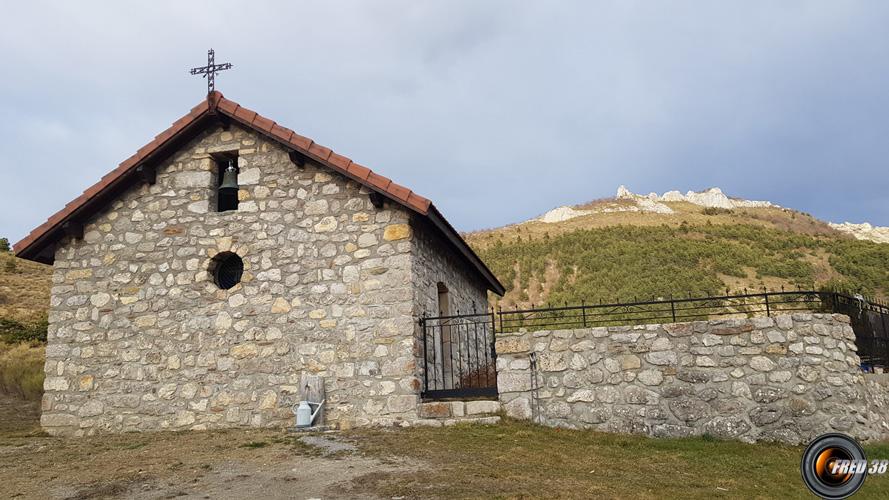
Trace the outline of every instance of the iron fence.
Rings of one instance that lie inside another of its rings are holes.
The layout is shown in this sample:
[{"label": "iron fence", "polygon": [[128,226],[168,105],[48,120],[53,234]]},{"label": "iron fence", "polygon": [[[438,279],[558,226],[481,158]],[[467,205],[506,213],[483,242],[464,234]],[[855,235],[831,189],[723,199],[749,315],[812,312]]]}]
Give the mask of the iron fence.
[{"label": "iron fence", "polygon": [[889,367],[889,305],[863,297],[834,292],[799,290],[795,291],[768,291],[719,296],[674,298],[623,303],[582,304],[578,306],[570,306],[505,310],[501,309],[465,315],[421,318],[425,375],[423,397],[436,398],[497,395],[494,340],[496,332],[505,332],[583,328],[658,323],[672,323],[722,318],[744,318],[802,312],[830,312],[846,314],[850,317],[863,370],[875,367]]},{"label": "iron fence", "polygon": [[626,303],[604,303],[588,305],[506,310],[498,310],[498,331],[510,332],[522,329],[564,329],[656,323],[673,323],[702,320],[721,317],[748,317],[802,311],[819,310],[823,308],[822,293],[813,291],[781,291],[718,296],[674,298]]}]

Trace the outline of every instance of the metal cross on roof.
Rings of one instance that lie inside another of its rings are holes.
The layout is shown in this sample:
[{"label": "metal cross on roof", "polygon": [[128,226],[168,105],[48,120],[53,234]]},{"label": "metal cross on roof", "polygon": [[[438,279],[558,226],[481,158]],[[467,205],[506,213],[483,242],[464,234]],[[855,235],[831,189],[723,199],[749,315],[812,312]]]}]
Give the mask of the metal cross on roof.
[{"label": "metal cross on roof", "polygon": [[215,74],[220,71],[232,68],[232,64],[230,63],[215,64],[215,53],[212,48],[208,50],[208,64],[203,67],[197,67],[190,70],[190,75],[196,75],[200,74],[204,77],[208,79],[208,95],[215,90]]}]

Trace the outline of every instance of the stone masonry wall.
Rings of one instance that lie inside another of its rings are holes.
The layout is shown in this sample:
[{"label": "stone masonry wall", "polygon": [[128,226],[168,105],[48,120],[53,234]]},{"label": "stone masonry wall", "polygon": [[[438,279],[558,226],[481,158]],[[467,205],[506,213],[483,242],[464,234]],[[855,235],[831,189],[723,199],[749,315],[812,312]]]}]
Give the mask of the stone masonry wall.
[{"label": "stone masonry wall", "polygon": [[474,311],[483,312],[488,307],[487,290],[484,284],[476,274],[470,272],[471,266],[451,248],[444,240],[430,225],[417,223],[412,241],[413,263],[413,280],[415,296],[415,315],[439,316],[441,313],[438,308],[438,282],[444,283],[449,290],[451,314],[468,314]]},{"label": "stone masonry wall", "polygon": [[[544,425],[674,437],[708,434],[717,437],[747,441],[772,440],[799,445],[824,432],[844,432],[862,440],[889,438],[889,407],[885,382],[870,380],[861,371],[848,316],[803,313],[769,318],[735,319],[673,324],[497,334],[498,380],[501,402],[508,416],[525,419],[535,418]],[[531,352],[537,356],[537,398],[532,390]]]},{"label": "stone masonry wall", "polygon": [[[84,239],[60,242],[54,266],[42,425],[52,434],[291,425],[301,373],[323,376],[327,392],[327,421],[344,426],[406,424],[417,418],[419,379],[415,333],[417,300],[414,282],[423,264],[412,248],[411,213],[388,202],[379,210],[372,205],[365,187],[318,166],[296,167],[278,144],[250,131],[235,127],[206,131],[161,166],[155,185],[139,184],[85,224]],[[240,206],[236,212],[215,213],[215,167],[209,154],[224,151],[239,151]],[[216,286],[208,270],[215,254],[232,250],[244,259],[243,282],[226,291]]]},{"label": "stone masonry wall", "polygon": [[[460,257],[427,224],[419,225],[413,232],[412,246],[414,258],[413,279],[415,299],[414,317],[442,315],[438,303],[438,282],[447,285],[450,304],[450,314],[466,314],[475,311],[484,311],[487,306],[487,289],[476,275],[468,273],[470,266]],[[423,374],[427,365],[424,361],[423,346],[427,347],[427,356],[432,360],[442,360],[441,329],[432,328],[426,333],[417,321],[415,325],[416,350],[415,355],[419,373]],[[431,385],[443,383],[442,364],[439,362],[429,368]],[[468,352],[471,344],[463,343],[464,355],[471,356],[475,359],[484,359],[485,352]],[[484,350],[488,346],[483,342],[472,346],[477,350]],[[430,336],[424,343],[424,335]]]}]

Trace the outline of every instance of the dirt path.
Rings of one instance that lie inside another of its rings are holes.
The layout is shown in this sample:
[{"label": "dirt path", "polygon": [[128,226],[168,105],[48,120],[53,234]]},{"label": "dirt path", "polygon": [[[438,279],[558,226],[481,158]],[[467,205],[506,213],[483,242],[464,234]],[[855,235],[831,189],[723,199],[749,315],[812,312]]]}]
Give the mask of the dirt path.
[{"label": "dirt path", "polygon": [[83,488],[59,487],[48,490],[52,498],[100,498],[120,496],[136,499],[153,499],[170,498],[199,499],[212,498],[229,499],[260,498],[267,499],[318,498],[376,498],[356,489],[353,479],[372,473],[392,473],[398,468],[393,465],[382,464],[378,461],[357,456],[342,457],[337,459],[319,457],[302,456],[289,458],[280,457],[269,461],[231,460],[216,464],[200,471],[188,471],[138,479],[96,483]]},{"label": "dirt path", "polygon": [[39,432],[40,403],[35,401],[27,401],[16,398],[0,393],[0,438],[14,434],[19,435]]},{"label": "dirt path", "polygon": [[317,435],[307,441],[303,436],[275,430],[237,430],[206,432],[131,434],[65,439],[45,436],[39,430],[37,405],[0,395],[0,498],[54,498],[63,499],[126,498],[147,499],[172,498],[296,498],[371,498],[353,479],[364,476],[416,470],[417,466],[396,458],[383,460],[362,455],[354,445],[337,433]]}]

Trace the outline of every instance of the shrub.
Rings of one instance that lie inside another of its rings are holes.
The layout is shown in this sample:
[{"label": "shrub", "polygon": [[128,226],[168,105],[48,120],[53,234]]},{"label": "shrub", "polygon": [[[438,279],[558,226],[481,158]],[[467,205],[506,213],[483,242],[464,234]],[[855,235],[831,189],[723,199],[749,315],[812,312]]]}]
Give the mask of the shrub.
[{"label": "shrub", "polygon": [[625,302],[674,295],[702,295],[726,292],[723,276],[745,279],[751,273],[761,279],[770,278],[788,286],[822,284],[813,256],[828,255],[830,268],[843,280],[828,285],[880,297],[889,296],[889,245],[849,239],[835,239],[746,224],[690,224],[684,221],[679,227],[659,226],[614,226],[577,230],[527,242],[508,242],[500,240],[488,247],[477,249],[480,256],[510,291],[516,288],[519,301],[528,301],[522,290],[534,279],[543,283],[548,268],[558,269],[558,276],[549,282],[543,299],[553,303]]},{"label": "shrub", "polygon": [[47,338],[47,328],[48,324],[45,318],[33,324],[24,324],[14,320],[4,318],[0,318],[0,342],[12,343],[27,342],[46,342]]},{"label": "shrub", "polygon": [[9,252],[10,250],[10,246],[9,242],[7,238],[0,238],[0,252]]},{"label": "shrub", "polygon": [[710,216],[715,215],[729,214],[733,213],[732,209],[721,208],[717,207],[707,207],[702,210],[702,214]]},{"label": "shrub", "polygon": [[35,400],[40,399],[43,393],[44,371],[45,347],[26,343],[21,343],[16,345],[8,345],[0,344],[0,392],[26,399]]}]

